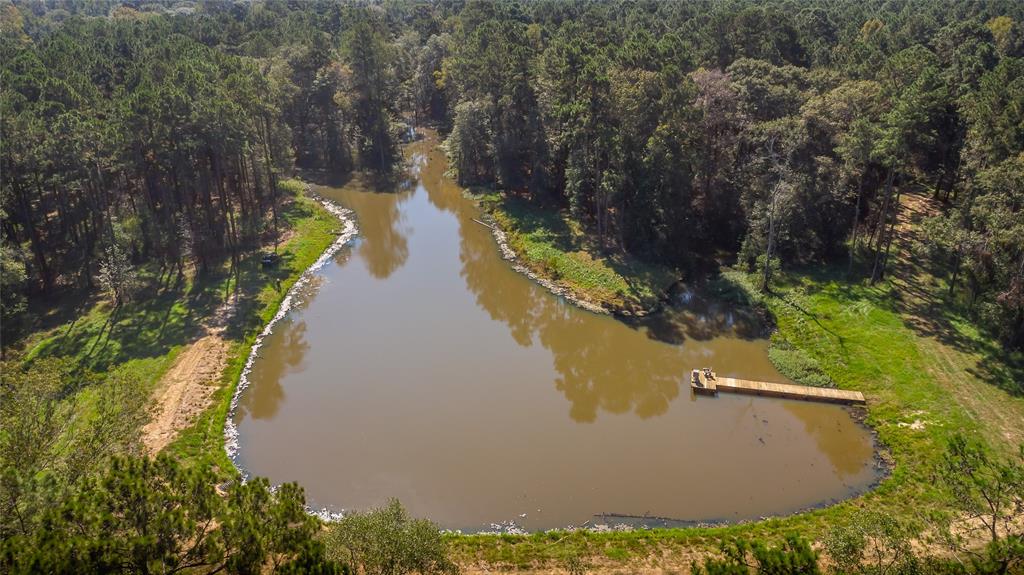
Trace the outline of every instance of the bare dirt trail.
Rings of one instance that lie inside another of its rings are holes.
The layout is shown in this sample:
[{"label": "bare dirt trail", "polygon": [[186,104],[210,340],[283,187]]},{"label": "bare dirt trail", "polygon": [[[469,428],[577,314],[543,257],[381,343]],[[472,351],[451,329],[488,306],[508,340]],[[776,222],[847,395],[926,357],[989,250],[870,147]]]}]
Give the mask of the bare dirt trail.
[{"label": "bare dirt trail", "polygon": [[153,396],[150,422],[142,428],[141,441],[147,453],[155,456],[176,438],[179,432],[191,425],[202,412],[211,405],[212,399],[228,361],[230,342],[223,337],[223,333],[234,312],[237,299],[235,294],[226,299],[202,326],[203,336],[184,347],[172,366],[162,377]]},{"label": "bare dirt trail", "polygon": [[147,452],[154,455],[163,449],[176,438],[179,432],[192,424],[198,415],[208,407],[227,362],[229,343],[218,333],[211,333],[190,344],[179,355],[174,364],[162,378],[156,393],[151,411],[153,418],[142,430],[141,440]]}]

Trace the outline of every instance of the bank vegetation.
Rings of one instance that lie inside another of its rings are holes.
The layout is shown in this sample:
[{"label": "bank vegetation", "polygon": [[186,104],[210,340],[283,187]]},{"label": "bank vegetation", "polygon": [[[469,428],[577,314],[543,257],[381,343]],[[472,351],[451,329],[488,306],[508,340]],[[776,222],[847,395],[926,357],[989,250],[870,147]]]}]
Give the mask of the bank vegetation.
[{"label": "bank vegetation", "polygon": [[[708,572],[1008,573],[1020,568],[1024,398],[1024,6],[1011,0],[980,2],[641,2],[185,2],[0,2],[0,304],[3,351],[0,444],[0,565],[11,572],[447,572],[455,569],[651,570]],[[797,380],[861,390],[869,397],[866,421],[877,433],[893,472],[877,489],[857,499],[790,517],[709,529],[454,536],[407,517],[396,504],[329,528],[304,513],[302,488],[241,481],[221,445],[228,404],[254,337],[274,314],[288,288],[334,239],[339,222],[306,196],[293,175],[345,177],[357,170],[396,174],[411,125],[438,128],[457,179],[480,196],[523,265],[608,310],[635,313],[653,308],[674,282],[712,279],[723,297],[762,309],[776,324],[773,359]],[[200,408],[155,457],[140,442],[155,392],[212,321],[225,344]]]}]

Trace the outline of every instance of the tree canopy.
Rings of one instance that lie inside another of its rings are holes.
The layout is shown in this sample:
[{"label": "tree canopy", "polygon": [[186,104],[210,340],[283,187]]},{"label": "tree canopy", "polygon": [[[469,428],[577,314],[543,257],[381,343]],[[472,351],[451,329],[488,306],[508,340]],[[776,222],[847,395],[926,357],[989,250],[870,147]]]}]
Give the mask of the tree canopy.
[{"label": "tree canopy", "polygon": [[1021,117],[1024,8],[1012,0],[950,5],[936,1],[843,3],[735,0],[711,3],[629,2],[402,2],[343,4],[328,2],[180,3],[169,1],[4,7],[2,133],[5,286],[5,315],[16,327],[20,297],[101,283],[115,300],[130,296],[132,268],[142,265],[207,270],[257,247],[262,237],[277,233],[278,178],[296,167],[345,173],[356,168],[389,172],[400,158],[396,145],[411,122],[439,126],[461,182],[528,196],[546,209],[567,210],[606,252],[626,252],[697,274],[724,251],[757,270],[847,261],[849,270],[877,283],[889,270],[901,195],[921,189],[942,200],[946,210],[934,224],[932,257],[949,271],[950,295],[1011,346],[1024,345],[1024,251],[1020,236],[1019,167],[1024,141]]}]

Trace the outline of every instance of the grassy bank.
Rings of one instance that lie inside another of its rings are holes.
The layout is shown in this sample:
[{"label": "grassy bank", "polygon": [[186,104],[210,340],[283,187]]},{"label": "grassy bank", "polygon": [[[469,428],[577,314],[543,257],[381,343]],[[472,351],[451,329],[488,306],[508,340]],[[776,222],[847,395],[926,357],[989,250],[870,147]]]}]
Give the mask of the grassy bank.
[{"label": "grassy bank", "polygon": [[657,305],[667,290],[679,277],[674,271],[666,267],[647,263],[628,255],[601,253],[579,226],[556,210],[539,209],[523,199],[493,192],[474,195],[493,220],[506,234],[509,246],[524,265],[539,275],[552,280],[569,290],[575,297],[598,305],[612,312],[629,312],[646,311]]},{"label": "grassy bank", "polygon": [[262,329],[274,317],[288,291],[306,269],[315,262],[336,238],[335,232],[341,227],[338,219],[313,200],[300,196],[295,209],[285,216],[289,228],[296,233],[280,249],[281,261],[272,279],[268,282],[261,274],[259,258],[255,257],[247,263],[247,273],[243,274],[242,293],[247,294],[239,303],[232,327],[232,346],[227,367],[222,375],[220,385],[213,397],[213,403],[189,429],[184,430],[170,447],[171,451],[188,460],[209,459],[225,469],[234,469],[224,450],[224,428],[231,401],[253,342]]},{"label": "grassy bank", "polygon": [[732,296],[767,310],[777,326],[775,337],[787,351],[783,360],[795,363],[782,369],[806,371],[821,383],[864,392],[869,401],[865,422],[877,431],[883,457],[892,463],[891,473],[874,491],[836,505],[783,518],[718,528],[667,529],[618,533],[548,533],[523,536],[487,535],[452,537],[451,542],[462,563],[521,569],[555,565],[574,557],[613,569],[642,566],[675,569],[688,565],[690,557],[733,536],[776,540],[792,532],[817,540],[833,525],[844,523],[865,509],[876,509],[904,519],[924,521],[928,514],[945,506],[933,481],[935,464],[943,457],[947,438],[956,431],[983,437],[998,450],[1014,449],[1024,430],[1024,400],[1020,387],[1023,375],[1012,358],[999,359],[993,344],[965,322],[953,316],[946,317],[947,334],[922,330],[918,320],[908,315],[888,283],[873,287],[845,281],[838,273],[792,273],[783,278],[771,295],[758,294],[746,274],[729,270],[722,274]]},{"label": "grassy bank", "polygon": [[[154,270],[139,270],[139,292],[129,301],[115,309],[104,299],[83,299],[74,306],[79,315],[56,327],[50,327],[28,336],[23,360],[28,363],[50,357],[63,358],[84,373],[117,374],[130,383],[133,395],[148,399],[179,353],[202,334],[201,327],[232,294],[236,294],[235,309],[223,335],[230,345],[228,365],[213,396],[213,403],[190,428],[183,431],[169,449],[189,463],[212,461],[225,470],[231,467],[224,453],[222,431],[231,396],[252,341],[277,310],[288,289],[334,239],[339,221],[314,201],[299,194],[280,212],[285,241],[279,246],[280,263],[272,269],[262,268],[258,251],[243,257],[237,277],[224,268],[196,277],[191,274],[159,273]],[[98,390],[105,380],[100,378],[64,400],[71,419],[89,420]],[[76,433],[73,425],[65,433]]]}]

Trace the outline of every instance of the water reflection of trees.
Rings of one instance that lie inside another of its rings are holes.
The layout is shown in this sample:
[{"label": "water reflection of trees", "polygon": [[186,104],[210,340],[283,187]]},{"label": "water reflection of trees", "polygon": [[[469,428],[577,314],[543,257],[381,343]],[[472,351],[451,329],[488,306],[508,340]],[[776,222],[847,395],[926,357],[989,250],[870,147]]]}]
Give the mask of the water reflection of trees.
[{"label": "water reflection of trees", "polygon": [[664,414],[679,392],[686,368],[681,348],[649,341],[643,335],[607,318],[600,318],[572,310],[542,324],[538,331],[542,344],[553,353],[554,367],[560,374],[555,386],[573,403],[570,414],[575,421],[584,422],[595,421],[599,409],[612,413],[625,413],[631,411],[642,418]]},{"label": "water reflection of trees", "polygon": [[[573,308],[536,285],[521,280],[495,252],[493,241],[486,229],[471,223],[463,216],[462,221],[460,258],[462,262],[461,273],[479,305],[494,319],[505,323],[516,342],[525,347],[539,341],[552,355],[555,369],[559,374],[554,383],[571,403],[570,416],[577,422],[595,421],[599,410],[614,413],[632,412],[644,419],[665,413],[671,401],[677,397],[687,368],[682,348],[649,339],[644,334],[610,318],[598,316]],[[435,189],[431,195],[444,196],[446,191]]]},{"label": "water reflection of trees", "polygon": [[663,311],[640,318],[632,318],[624,320],[627,325],[645,332],[649,338],[681,346],[687,339],[699,341],[709,341],[715,338],[724,336],[735,337],[747,340],[764,338],[765,333],[761,321],[753,310],[735,309],[729,305],[717,302],[707,297],[690,294],[684,305],[681,301],[670,307],[666,307]]},{"label": "water reflection of trees", "polygon": [[310,347],[306,339],[307,326],[305,321],[290,321],[278,323],[273,338],[267,341],[264,348],[268,352],[260,356],[256,370],[252,370],[252,385],[249,391],[241,396],[240,408],[243,414],[247,413],[255,419],[270,419],[275,416],[284,398],[283,379],[286,374],[301,371],[303,360]]},{"label": "water reflection of trees", "polygon": [[410,196],[407,186],[399,186],[397,191],[377,191],[371,182],[363,180],[353,180],[341,193],[339,198],[345,207],[352,209],[357,215],[360,237],[358,252],[364,261],[370,274],[377,279],[385,279],[406,263],[409,253],[407,235],[411,232],[405,222],[405,217],[400,207]]},{"label": "water reflection of trees", "polygon": [[687,382],[686,375],[703,350],[695,348],[686,350],[680,345],[688,338],[704,340],[726,333],[750,338],[753,331],[746,322],[736,320],[728,309],[705,305],[694,307],[687,313],[657,314],[651,318],[629,324],[576,309],[532,282],[524,281],[498,256],[489,230],[471,221],[477,212],[462,196],[462,190],[444,175],[446,164],[443,154],[434,149],[420,155],[419,176],[433,206],[456,215],[460,223],[460,247],[461,273],[478,304],[493,319],[505,324],[516,342],[525,347],[539,343],[551,353],[557,376],[553,384],[571,402],[570,417],[579,422],[594,422],[600,410],[611,413],[633,413],[643,418],[664,414]]}]

